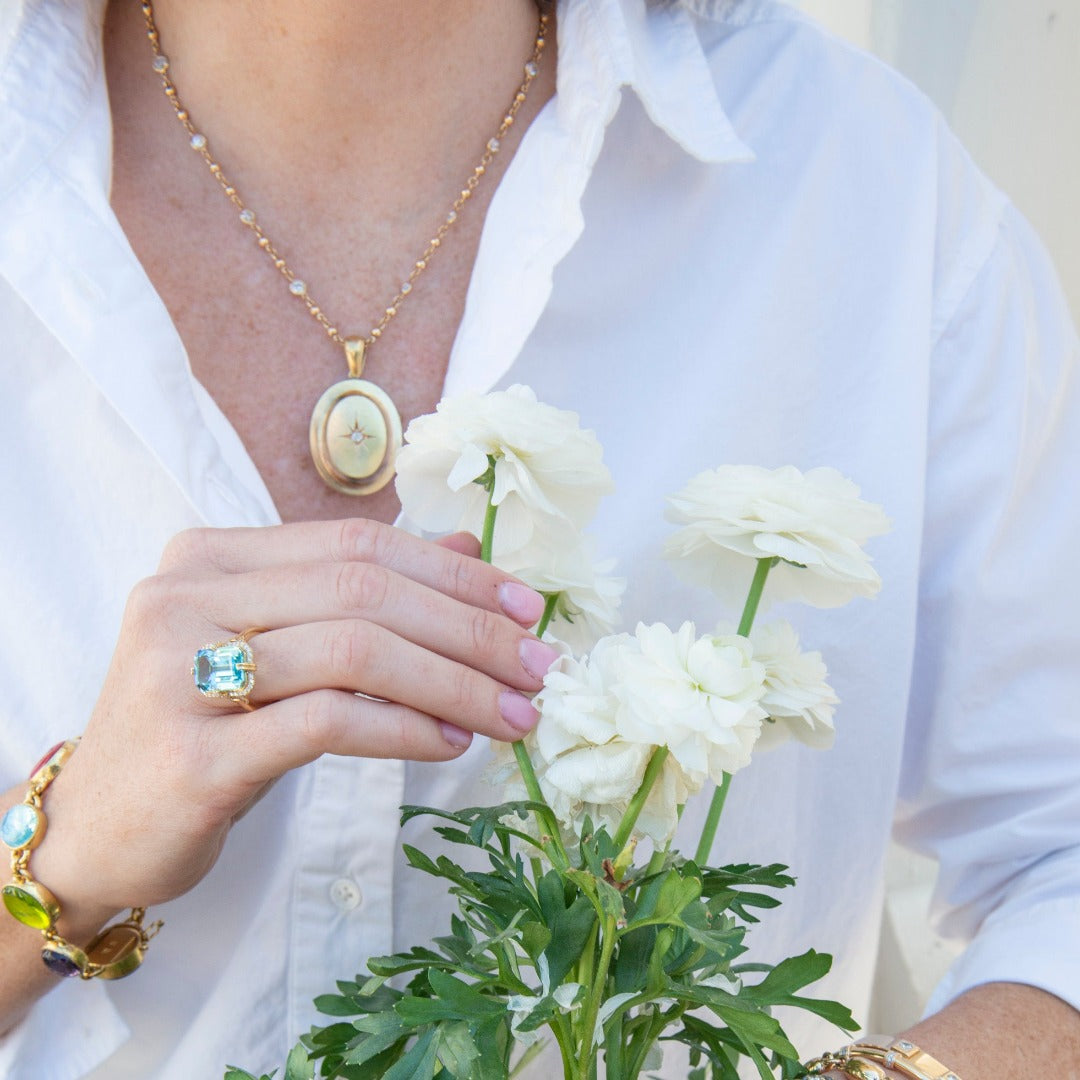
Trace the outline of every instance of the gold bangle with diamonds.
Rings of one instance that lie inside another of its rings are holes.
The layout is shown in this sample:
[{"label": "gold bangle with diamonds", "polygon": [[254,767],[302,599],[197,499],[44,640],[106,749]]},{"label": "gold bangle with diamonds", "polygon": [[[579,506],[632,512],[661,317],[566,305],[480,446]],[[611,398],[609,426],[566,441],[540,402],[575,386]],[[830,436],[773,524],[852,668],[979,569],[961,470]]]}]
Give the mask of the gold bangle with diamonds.
[{"label": "gold bangle with diamonds", "polygon": [[46,943],[41,954],[46,967],[56,975],[63,977],[118,979],[134,971],[142,962],[148,942],[161,927],[161,921],[144,927],[145,908],[133,908],[126,919],[103,928],[89,944],[82,948],[67,941],[56,932],[55,925],[61,914],[60,904],[50,890],[34,879],[29,870],[30,853],[44,838],[47,822],[42,807],[43,795],[77,747],[79,739],[62,742],[52,749],[32,772],[26,798],[8,810],[0,821],[0,838],[11,850],[12,881],[2,889],[3,902],[9,913],[19,922],[41,931]]},{"label": "gold bangle with diamonds", "polygon": [[892,1036],[868,1035],[844,1048],[843,1053],[880,1062],[887,1068],[892,1069],[913,1080],[960,1080],[958,1074],[942,1064],[909,1040],[896,1038]]},{"label": "gold bangle with diamonds", "polygon": [[[879,1064],[913,1080],[961,1080],[958,1074],[942,1064],[911,1041],[890,1036],[869,1035],[835,1052],[829,1052],[805,1064],[808,1076],[818,1076],[830,1070],[843,1071],[845,1075],[873,1080],[884,1075],[876,1066]],[[851,1071],[856,1062],[862,1062],[856,1068],[864,1071]],[[877,1071],[873,1073],[865,1072],[866,1066]]]}]

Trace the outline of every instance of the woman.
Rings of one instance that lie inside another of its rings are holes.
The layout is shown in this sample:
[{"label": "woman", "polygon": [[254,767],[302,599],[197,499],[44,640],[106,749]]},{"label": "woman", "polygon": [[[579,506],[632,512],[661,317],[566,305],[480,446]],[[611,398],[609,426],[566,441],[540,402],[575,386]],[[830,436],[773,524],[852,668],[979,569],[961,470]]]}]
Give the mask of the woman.
[{"label": "woman", "polygon": [[[11,1076],[210,1076],[227,1061],[270,1068],[312,1020],[311,998],[374,954],[440,933],[446,914],[401,867],[395,814],[400,802],[471,802],[484,755],[473,733],[509,740],[536,720],[528,701],[551,657],[531,635],[538,596],[475,561],[467,537],[427,545],[396,530],[392,486],[356,497],[327,486],[308,453],[311,407],[348,373],[344,351],[310,313],[315,305],[340,334],[370,337],[364,372],[408,420],[457,390],[524,381],[598,430],[621,491],[601,514],[600,533],[633,583],[625,618],[716,618],[711,607],[655,569],[662,495],[720,460],[837,465],[890,511],[897,529],[875,552],[887,589],[877,604],[800,626],[831,662],[849,723],[830,756],[781,751],[736,785],[720,842],[727,857],[768,855],[796,866],[800,893],[764,947],[781,955],[812,944],[839,955],[826,991],[864,1013],[880,904],[883,846],[898,798],[904,835],[943,858],[942,894],[957,932],[982,931],[913,1038],[965,1079],[1022,1074],[1037,1043],[1042,1071],[1064,1070],[1080,1044],[1073,926],[1078,921],[1076,734],[1066,725],[1071,604],[1052,567],[1068,563],[1071,511],[1042,486],[1077,450],[1061,418],[1077,345],[1037,243],[908,86],[772,4],[643,7],[628,0],[570,0],[544,30],[531,0],[435,5],[260,3],[68,4],[39,0],[3,15],[0,301],[9,387],[2,424],[19,456],[5,481],[6,806],[22,798],[30,765],[52,742],[86,729],[81,745],[45,798],[50,827],[31,869],[62,900],[64,937],[80,943],[127,906],[151,905],[167,924],[130,980],[60,984],[39,964],[40,936],[5,918],[2,1061]],[[253,629],[254,713],[199,695],[189,681],[193,652]],[[807,1054],[832,1045],[833,1035],[811,1030],[798,1043]]]}]

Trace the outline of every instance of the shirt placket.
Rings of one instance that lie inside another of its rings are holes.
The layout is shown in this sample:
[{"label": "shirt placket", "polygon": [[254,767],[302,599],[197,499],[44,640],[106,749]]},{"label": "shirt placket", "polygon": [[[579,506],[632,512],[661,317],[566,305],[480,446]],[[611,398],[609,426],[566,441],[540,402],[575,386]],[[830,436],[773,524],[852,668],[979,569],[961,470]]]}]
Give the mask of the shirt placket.
[{"label": "shirt placket", "polygon": [[290,1045],[317,1020],[311,1001],[332,987],[334,979],[351,979],[363,970],[367,958],[388,953],[392,950],[394,906],[394,856],[398,843],[398,808],[404,801],[405,765],[400,761],[324,756],[308,768],[298,791],[294,817],[296,852],[293,886],[288,997],[289,1037]]}]

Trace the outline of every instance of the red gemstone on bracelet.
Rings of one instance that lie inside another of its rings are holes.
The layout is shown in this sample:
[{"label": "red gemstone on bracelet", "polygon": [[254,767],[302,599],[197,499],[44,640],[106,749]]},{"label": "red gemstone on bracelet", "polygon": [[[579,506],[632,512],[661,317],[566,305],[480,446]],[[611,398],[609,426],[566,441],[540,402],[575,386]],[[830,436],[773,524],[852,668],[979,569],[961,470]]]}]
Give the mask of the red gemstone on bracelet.
[{"label": "red gemstone on bracelet", "polygon": [[29,773],[29,777],[33,778],[37,773],[50,759],[54,755],[64,746],[65,741],[61,740],[46,752],[44,756],[40,759]]}]

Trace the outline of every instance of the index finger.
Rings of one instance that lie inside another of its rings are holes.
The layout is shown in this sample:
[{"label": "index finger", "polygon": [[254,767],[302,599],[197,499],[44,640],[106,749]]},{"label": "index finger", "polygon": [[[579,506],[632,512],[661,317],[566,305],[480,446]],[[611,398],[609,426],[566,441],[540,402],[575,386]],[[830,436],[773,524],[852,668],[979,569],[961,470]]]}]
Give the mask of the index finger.
[{"label": "index finger", "polygon": [[376,564],[469,604],[505,614],[527,628],[537,623],[544,610],[544,597],[509,574],[453,548],[426,541],[393,526],[361,517],[332,521],[299,522],[275,526],[222,529],[200,528],[179,533],[167,546],[159,569],[163,572],[212,572],[235,574],[299,563],[324,562],[363,562]]}]

